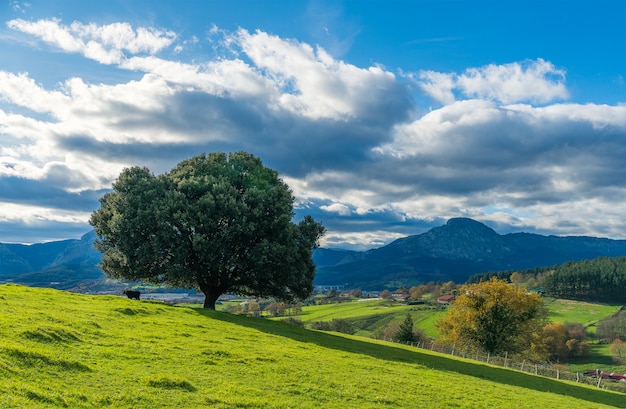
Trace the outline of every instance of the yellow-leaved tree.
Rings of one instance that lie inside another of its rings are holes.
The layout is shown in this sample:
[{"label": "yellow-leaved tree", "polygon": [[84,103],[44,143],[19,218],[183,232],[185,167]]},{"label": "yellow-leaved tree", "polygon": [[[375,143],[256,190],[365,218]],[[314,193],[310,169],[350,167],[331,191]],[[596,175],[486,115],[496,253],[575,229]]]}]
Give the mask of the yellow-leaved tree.
[{"label": "yellow-leaved tree", "polygon": [[519,353],[529,349],[533,341],[533,335],[539,333],[546,322],[547,313],[540,295],[536,293],[529,293],[524,289],[512,285],[504,281],[495,278],[491,280],[462,287],[456,300],[445,315],[436,324],[441,336],[441,341],[447,343],[454,344],[458,347],[466,347],[483,350],[492,354]]}]

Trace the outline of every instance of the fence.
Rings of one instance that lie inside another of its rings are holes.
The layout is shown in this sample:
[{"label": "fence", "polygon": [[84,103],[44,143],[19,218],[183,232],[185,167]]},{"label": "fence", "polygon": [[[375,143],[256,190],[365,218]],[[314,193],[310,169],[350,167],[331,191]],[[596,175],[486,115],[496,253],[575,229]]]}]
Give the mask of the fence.
[{"label": "fence", "polygon": [[437,352],[469,359],[494,365],[518,370],[536,375],[541,376],[591,385],[596,387],[619,392],[626,393],[626,381],[617,381],[609,378],[605,371],[598,374],[595,370],[591,376],[582,372],[572,372],[565,369],[559,365],[553,365],[548,363],[542,364],[538,364],[525,359],[521,359],[516,356],[509,357],[507,353],[505,356],[495,356],[479,351],[473,351],[466,349],[458,349],[454,346],[439,344],[433,341],[422,341],[418,343],[409,343],[409,345],[417,348],[426,349]]}]

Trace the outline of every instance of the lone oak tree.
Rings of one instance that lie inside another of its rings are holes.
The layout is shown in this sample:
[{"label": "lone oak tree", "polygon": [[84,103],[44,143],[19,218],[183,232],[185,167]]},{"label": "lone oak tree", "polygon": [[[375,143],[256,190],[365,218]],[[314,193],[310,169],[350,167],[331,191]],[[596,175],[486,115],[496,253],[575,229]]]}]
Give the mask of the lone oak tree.
[{"label": "lone oak tree", "polygon": [[482,349],[492,354],[523,352],[531,347],[534,334],[540,333],[547,317],[547,313],[540,296],[536,293],[528,293],[525,289],[516,287],[494,277],[492,280],[465,286],[461,288],[461,294],[452,305],[444,317],[437,321],[436,325],[442,336],[441,340],[455,345]]},{"label": "lone oak tree", "polygon": [[205,294],[204,308],[213,309],[219,296],[225,293],[259,296],[272,296],[286,301],[308,297],[316,270],[311,253],[326,230],[309,215],[297,224],[293,223],[293,197],[291,191],[274,170],[265,167],[259,159],[245,152],[223,153],[204,154],[182,161],[168,173],[156,176],[146,168],[134,167],[123,170],[113,185],[113,191],[100,198],[101,207],[91,215],[90,223],[98,236],[94,246],[104,254],[100,266],[109,277],[168,284],[172,286],[198,289]]}]

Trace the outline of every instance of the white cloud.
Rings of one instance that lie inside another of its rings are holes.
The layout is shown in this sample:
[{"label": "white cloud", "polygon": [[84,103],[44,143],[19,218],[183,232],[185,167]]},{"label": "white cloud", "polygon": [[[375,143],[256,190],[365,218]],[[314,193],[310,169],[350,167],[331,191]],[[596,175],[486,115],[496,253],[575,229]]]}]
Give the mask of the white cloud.
[{"label": "white cloud", "polygon": [[252,34],[245,30],[239,30],[236,40],[250,59],[258,69],[278,86],[281,92],[280,103],[281,107],[303,116],[315,119],[326,118],[347,120],[359,117],[365,117],[376,109],[384,108],[383,103],[389,100],[389,93],[399,89],[398,82],[393,74],[375,66],[364,69],[334,59],[321,48],[314,49],[307,44],[286,40],[258,31]]},{"label": "white cloud", "polygon": [[330,205],[321,206],[320,209],[327,212],[336,213],[341,216],[350,216],[352,212],[351,211],[348,205],[337,203],[335,203]]},{"label": "white cloud", "polygon": [[35,36],[47,43],[57,47],[66,52],[83,54],[87,58],[92,59],[103,64],[119,64],[124,58],[126,53],[133,55],[142,53],[155,54],[172,44],[176,38],[175,32],[140,27],[135,30],[127,23],[114,23],[106,25],[84,24],[74,21],[70,26],[62,25],[59,20],[40,20],[33,22],[20,19],[7,21],[7,26],[12,29]]},{"label": "white cloud", "polygon": [[61,109],[67,104],[71,102],[69,98],[61,92],[55,91],[49,92],[45,90],[25,73],[15,74],[3,71],[0,71],[0,99],[32,110],[41,113],[49,113],[56,109]]},{"label": "white cloud", "polygon": [[[453,74],[441,73],[428,70],[424,70],[419,73],[417,77],[420,86],[423,91],[437,101],[443,104],[450,104],[455,101],[455,97],[453,90],[455,87],[455,77]],[[409,76],[414,78],[416,76]]]},{"label": "white cloud", "polygon": [[468,69],[465,74],[458,78],[458,86],[467,96],[496,100],[506,104],[524,101],[546,103],[558,99],[566,99],[569,95],[565,85],[565,71],[556,69],[552,63],[539,59],[535,61],[529,61],[525,64],[515,63],[500,65],[491,64],[485,67]]},{"label": "white cloud", "polygon": [[449,104],[455,100],[455,91],[467,98],[475,98],[496,101],[506,104],[521,102],[527,102],[544,104],[556,100],[565,100],[570,96],[565,84],[566,74],[564,70],[558,69],[551,63],[542,59],[532,61],[518,62],[500,65],[492,64],[478,68],[469,68],[463,74],[443,73],[425,70],[409,76],[417,81],[422,90],[440,103]]},{"label": "white cloud", "polygon": [[[83,78],[79,70],[69,69],[66,81],[48,89],[27,73],[0,72],[0,184],[0,214],[13,214],[10,220],[84,223],[89,210],[78,210],[74,219],[66,209],[97,205],[98,190],[107,188],[124,166],[144,165],[156,172],[168,171],[179,160],[201,152],[247,150],[261,157],[267,165],[277,169],[298,197],[298,211],[315,211],[329,229],[326,243],[374,246],[438,223],[440,218],[466,216],[511,226],[528,226],[540,231],[576,233],[601,232],[615,236],[626,229],[626,212],[621,205],[626,198],[626,183],[618,170],[626,168],[626,106],[552,103],[568,97],[564,71],[543,60],[470,68],[459,74],[424,71],[410,77],[444,106],[418,117],[415,111],[416,102],[405,80],[378,66],[361,68],[333,58],[321,48],[257,31],[221,35],[218,28],[211,30],[223,53],[213,60],[188,62],[171,60],[157,54],[174,43],[177,34],[148,28],[136,29],[125,23],[102,26],[73,22],[69,27],[56,20],[25,21],[12,19],[9,26],[59,48],[111,66],[106,69],[137,72],[136,79],[109,84],[92,83]],[[41,198],[41,207],[33,205],[34,197]],[[510,213],[484,210],[496,207]]]},{"label": "white cloud", "polygon": [[384,246],[392,241],[406,236],[406,234],[399,233],[383,229],[364,232],[352,232],[328,231],[321,241],[321,246],[328,248],[348,248],[352,250],[361,251]]},{"label": "white cloud", "polygon": [[50,222],[75,223],[85,223],[89,220],[91,213],[87,212],[66,211],[56,208],[50,208],[39,206],[33,206],[0,201],[0,222],[20,222],[29,225],[35,225]]}]

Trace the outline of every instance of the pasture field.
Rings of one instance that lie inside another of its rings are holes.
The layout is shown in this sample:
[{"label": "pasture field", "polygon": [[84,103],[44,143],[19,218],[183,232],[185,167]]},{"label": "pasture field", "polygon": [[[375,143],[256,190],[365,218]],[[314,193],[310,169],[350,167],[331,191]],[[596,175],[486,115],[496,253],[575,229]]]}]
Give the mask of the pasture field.
[{"label": "pasture field", "polygon": [[[355,335],[366,337],[371,337],[383,327],[397,325],[405,318],[407,311],[411,314],[415,327],[421,329],[425,335],[436,339],[438,334],[434,323],[446,312],[446,308],[437,308],[424,305],[407,305],[403,303],[394,301],[369,299],[338,303],[303,307],[303,314],[294,316],[307,325],[315,321],[330,321],[334,319],[344,319],[350,321],[358,329]],[[611,316],[620,309],[622,305],[603,304],[548,298],[544,299],[549,314],[548,319],[553,322],[575,322],[580,323],[586,328],[590,337],[591,349],[590,356],[583,358],[574,358],[567,365],[572,372],[583,371],[589,369],[600,368],[610,371],[622,373],[626,372],[626,366],[614,362],[609,351],[609,345],[602,345],[595,342],[596,325],[600,320]],[[285,317],[277,317],[278,321]]]},{"label": "pasture field", "polygon": [[[383,326],[401,322],[405,318],[407,311],[411,314],[415,327],[422,329],[427,336],[438,337],[434,323],[446,312],[446,308],[438,308],[421,305],[409,305],[399,302],[375,299],[364,299],[347,302],[302,307],[302,314],[294,316],[306,324],[317,321],[330,321],[334,319],[345,319],[354,323],[360,330],[356,335],[371,336],[379,326]],[[612,304],[601,304],[549,298],[545,298],[544,301],[549,313],[548,319],[553,322],[560,322],[581,323],[591,335],[595,334],[597,322],[614,314],[620,309],[622,305]]]},{"label": "pasture field", "polygon": [[356,335],[370,337],[382,326],[398,324],[405,318],[407,312],[411,314],[415,326],[423,330],[426,335],[436,337],[435,321],[444,314],[445,310],[423,305],[407,305],[403,303],[394,301],[373,299],[364,299],[341,303],[310,306],[303,307],[302,314],[295,317],[306,323],[317,321],[330,321],[334,319],[345,319],[354,323],[359,330]]},{"label": "pasture field", "polygon": [[375,299],[359,299],[352,301],[320,305],[304,306],[300,318],[303,322],[322,321],[329,321],[336,318],[349,319],[361,318],[376,315],[381,315],[394,314],[399,312],[405,314],[409,307],[408,305],[391,301]]},{"label": "pasture field", "polygon": [[601,304],[578,301],[566,300],[549,298],[545,298],[544,302],[549,312],[549,319],[554,322],[560,322],[581,323],[591,334],[595,334],[596,324],[600,320],[611,316],[621,309],[621,305],[613,304]]},{"label": "pasture field", "polygon": [[281,322],[251,318],[181,306],[171,306],[154,302],[134,301],[114,296],[91,296],[2,284],[0,288],[0,407],[5,408],[158,408],[404,408],[425,406],[443,408],[520,408],[625,407],[626,395],[582,385],[549,379],[380,341],[308,330]]}]

